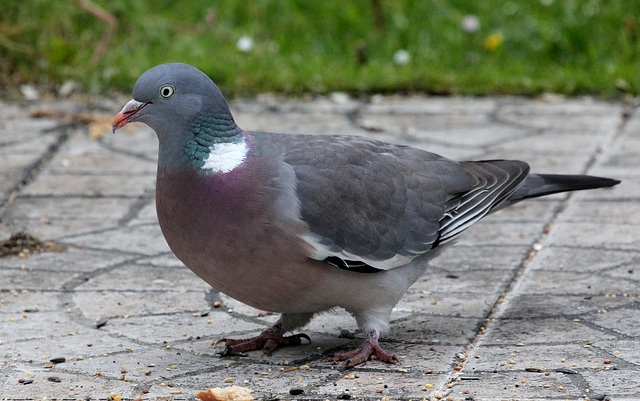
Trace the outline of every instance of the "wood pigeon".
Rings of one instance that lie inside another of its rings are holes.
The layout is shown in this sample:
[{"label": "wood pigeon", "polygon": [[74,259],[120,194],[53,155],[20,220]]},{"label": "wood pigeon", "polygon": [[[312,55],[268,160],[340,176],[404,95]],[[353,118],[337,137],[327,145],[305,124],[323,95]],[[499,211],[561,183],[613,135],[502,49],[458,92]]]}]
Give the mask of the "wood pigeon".
[{"label": "wood pigeon", "polygon": [[183,263],[214,288],[250,306],[283,314],[275,325],[252,339],[224,339],[227,354],[262,349],[268,354],[279,346],[299,344],[306,334],[284,335],[308,323],[316,313],[342,307],[353,315],[366,337],[361,348],[334,355],[348,367],[363,363],[372,355],[385,362],[397,363],[397,359],[380,348],[378,337],[388,328],[391,311],[410,286],[427,270],[428,260],[453,242],[462,232],[488,214],[522,200],[559,192],[614,186],[618,180],[580,175],[532,175],[526,162],[510,160],[456,161],[422,150],[361,137],[337,135],[301,135],[243,131],[235,122],[222,94],[210,78],[195,67],[174,62],[150,68],[136,82],[131,99],[113,121],[113,131],[133,121],[143,122],[154,129],[159,140],[156,198],[157,213],[161,229],[171,250]]}]

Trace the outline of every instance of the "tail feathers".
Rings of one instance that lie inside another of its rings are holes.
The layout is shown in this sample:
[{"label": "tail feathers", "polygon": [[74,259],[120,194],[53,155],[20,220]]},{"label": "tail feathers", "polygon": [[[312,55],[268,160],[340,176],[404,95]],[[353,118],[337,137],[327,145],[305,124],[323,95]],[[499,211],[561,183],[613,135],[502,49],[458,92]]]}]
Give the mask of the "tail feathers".
[{"label": "tail feathers", "polygon": [[543,174],[530,174],[525,181],[507,200],[508,203],[513,203],[521,200],[543,196],[562,192],[592,189],[615,186],[622,181],[607,178],[584,175],[565,175]]}]

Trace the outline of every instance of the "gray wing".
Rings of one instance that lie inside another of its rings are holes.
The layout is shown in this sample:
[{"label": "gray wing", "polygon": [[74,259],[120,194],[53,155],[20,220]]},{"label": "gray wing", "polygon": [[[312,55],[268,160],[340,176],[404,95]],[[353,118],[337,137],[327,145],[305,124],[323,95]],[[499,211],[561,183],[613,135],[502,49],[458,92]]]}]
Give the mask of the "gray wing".
[{"label": "gray wing", "polygon": [[527,174],[528,166],[521,162],[500,161],[459,163],[435,154],[409,147],[389,144],[365,138],[342,136],[318,136],[288,135],[283,142],[284,161],[292,167],[297,178],[297,193],[300,203],[301,217],[310,230],[305,239],[315,250],[314,259],[323,260],[334,258],[385,270],[404,265],[438,245],[451,240],[485,215],[496,205],[515,191]]}]

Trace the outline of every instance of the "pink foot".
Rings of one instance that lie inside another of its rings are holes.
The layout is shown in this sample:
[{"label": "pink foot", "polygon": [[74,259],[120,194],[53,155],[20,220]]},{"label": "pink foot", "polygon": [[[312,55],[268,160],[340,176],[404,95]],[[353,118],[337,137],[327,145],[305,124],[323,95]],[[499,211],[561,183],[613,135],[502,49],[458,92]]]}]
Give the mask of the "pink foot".
[{"label": "pink foot", "polygon": [[226,349],[220,354],[223,356],[228,356],[239,353],[253,350],[262,349],[265,354],[270,355],[276,348],[285,346],[300,345],[303,338],[310,342],[310,337],[302,333],[285,337],[284,335],[286,332],[279,322],[272,327],[264,331],[256,337],[245,339],[222,339],[217,341],[216,344],[224,342]]},{"label": "pink foot", "polygon": [[378,345],[378,333],[372,329],[368,334],[366,339],[363,344],[362,348],[342,353],[336,353],[334,356],[334,361],[345,361],[344,368],[350,368],[363,363],[367,361],[371,355],[375,355],[380,360],[384,362],[396,364],[399,363],[398,359],[394,356],[387,353]]}]

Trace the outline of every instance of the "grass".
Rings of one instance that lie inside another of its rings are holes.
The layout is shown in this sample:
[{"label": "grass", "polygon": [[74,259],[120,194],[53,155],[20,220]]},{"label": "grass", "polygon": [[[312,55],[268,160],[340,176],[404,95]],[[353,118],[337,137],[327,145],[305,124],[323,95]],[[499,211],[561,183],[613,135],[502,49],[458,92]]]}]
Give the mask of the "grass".
[{"label": "grass", "polygon": [[[129,91],[139,74],[156,64],[179,61],[195,65],[212,77],[226,93],[251,94],[269,91],[294,93],[421,91],[442,94],[535,94],[553,92],[572,95],[588,94],[612,97],[640,93],[640,1],[634,0],[339,0],[254,0],[194,1],[154,0],[3,0],[0,9],[0,86],[7,88],[30,82],[54,87],[70,79],[77,81],[89,92],[103,92],[112,88]],[[466,32],[461,25],[466,15],[476,16],[480,23],[478,31]],[[250,51],[240,51],[236,45],[243,35],[253,39],[254,45]],[[394,53],[405,49],[411,57],[408,63],[401,65],[394,63]],[[118,23],[108,42],[103,38],[110,33],[110,20]],[[105,13],[91,10],[91,4],[100,7]],[[107,47],[99,48],[102,39]]]}]

